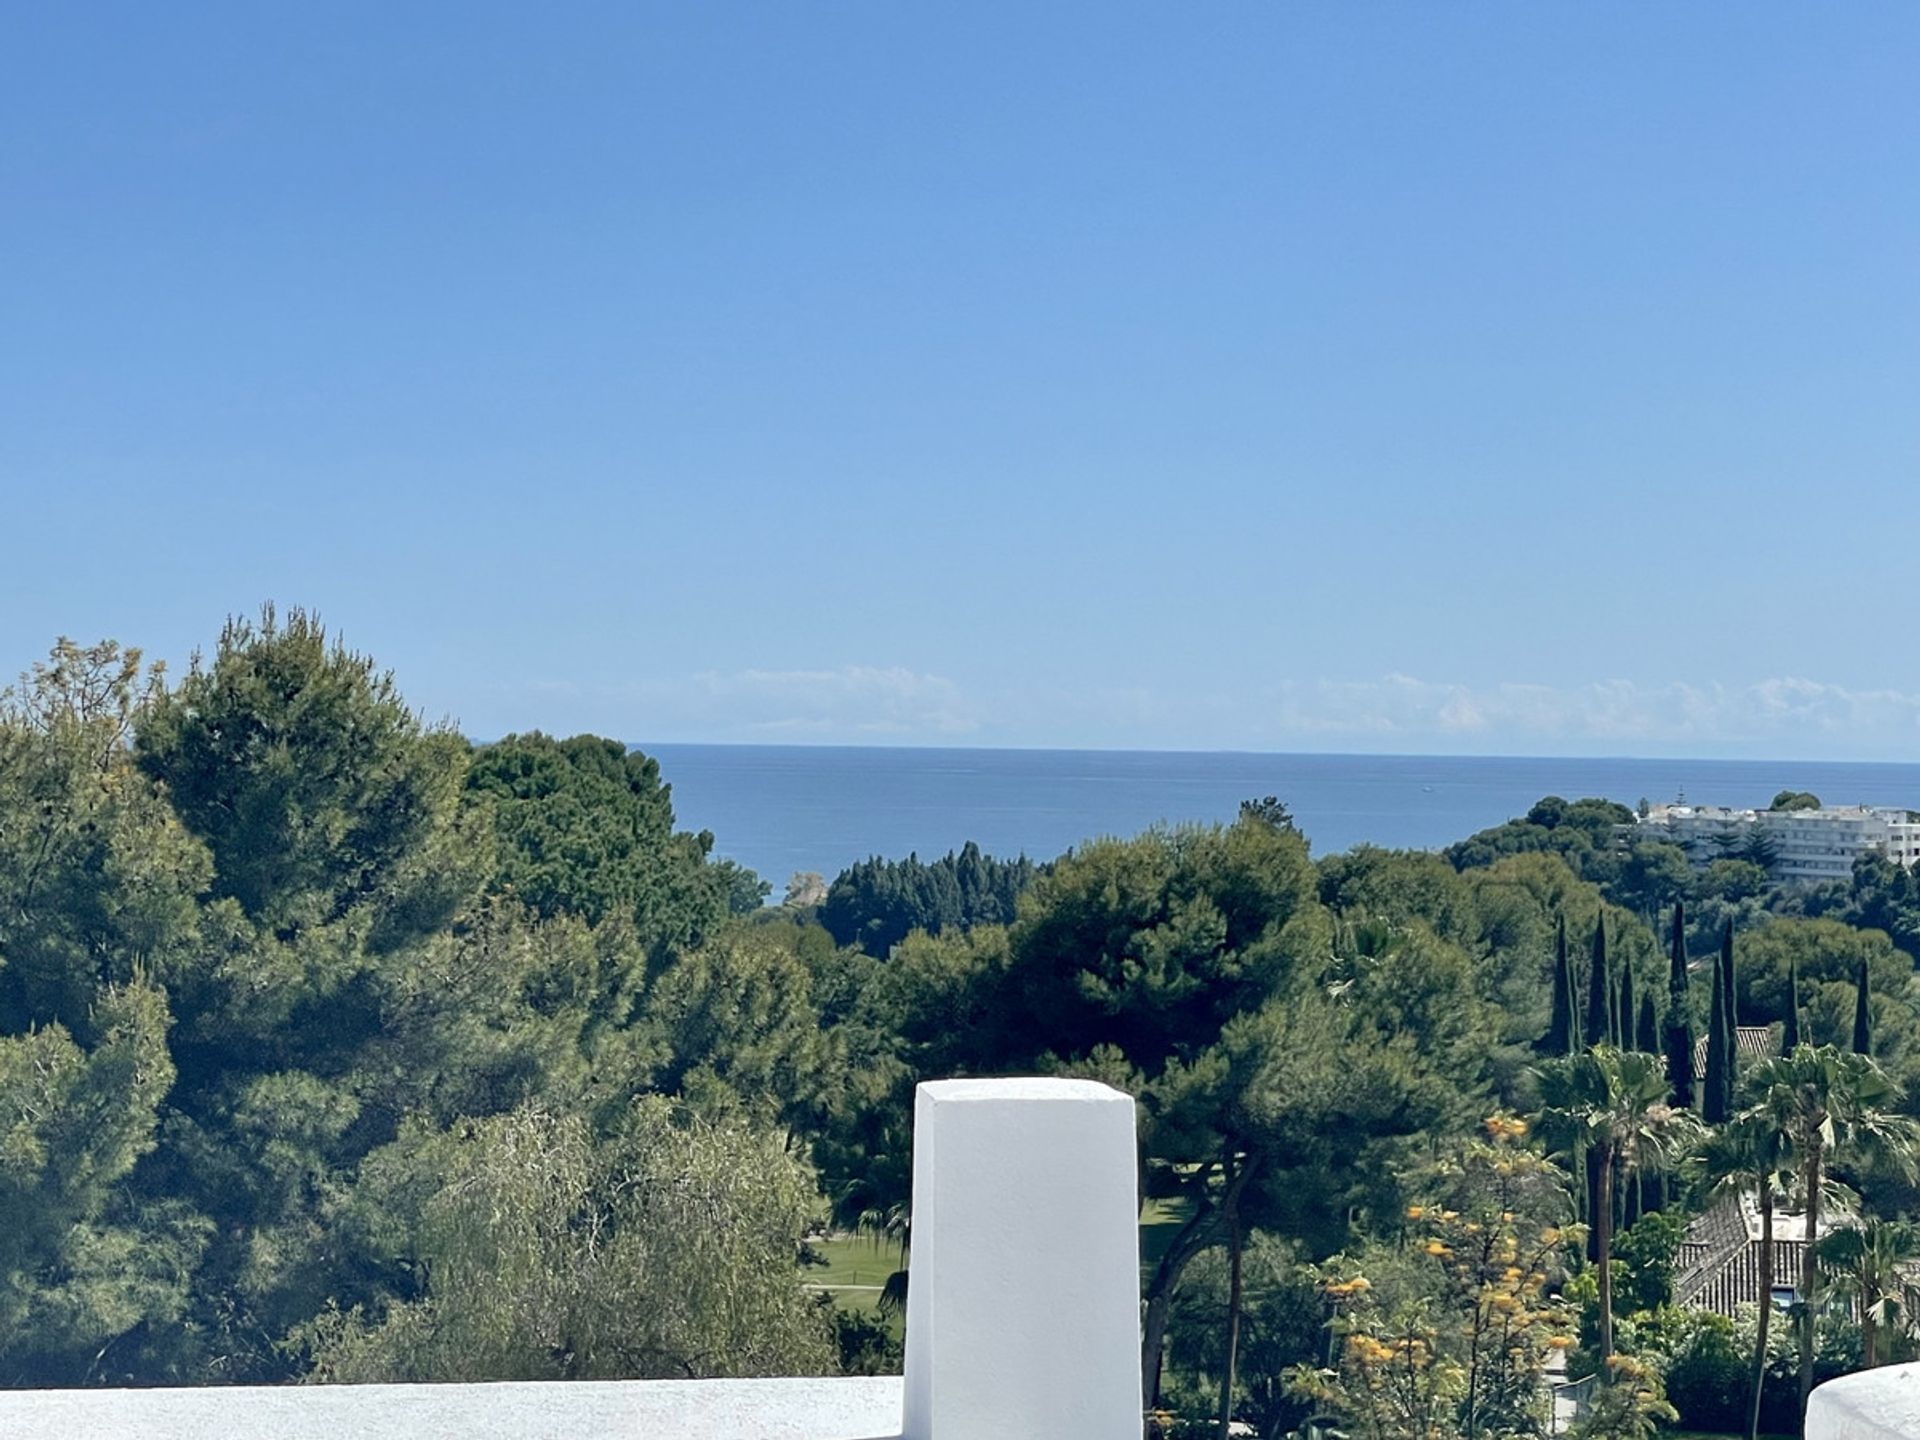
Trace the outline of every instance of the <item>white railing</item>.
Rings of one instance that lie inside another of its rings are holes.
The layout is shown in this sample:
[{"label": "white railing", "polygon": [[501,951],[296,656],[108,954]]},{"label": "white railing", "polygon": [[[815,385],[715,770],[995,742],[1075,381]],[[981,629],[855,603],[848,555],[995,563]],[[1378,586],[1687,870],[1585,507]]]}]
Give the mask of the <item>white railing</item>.
[{"label": "white railing", "polygon": [[917,1097],[913,1186],[914,1246],[906,1332],[906,1377],[281,1387],[0,1392],[0,1440],[17,1436],[77,1440],[697,1440],[1137,1440],[1141,1425],[1136,1155],[1132,1099],[1105,1086],[1083,1081],[1011,1079],[922,1084]]},{"label": "white railing", "polygon": [[1806,1440],[1920,1440],[1920,1363],[1881,1367],[1838,1378],[1814,1389],[1809,1399],[1804,1429]]}]

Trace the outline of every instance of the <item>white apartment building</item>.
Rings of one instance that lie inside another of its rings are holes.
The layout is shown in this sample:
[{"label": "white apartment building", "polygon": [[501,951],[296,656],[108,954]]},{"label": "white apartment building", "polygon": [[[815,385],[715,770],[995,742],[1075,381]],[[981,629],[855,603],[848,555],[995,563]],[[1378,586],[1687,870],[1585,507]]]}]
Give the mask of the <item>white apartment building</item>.
[{"label": "white apartment building", "polygon": [[1920,860],[1920,815],[1900,807],[1824,806],[1817,809],[1774,811],[1674,804],[1652,807],[1630,830],[1632,838],[1657,839],[1681,846],[1696,866],[1704,867],[1714,859],[1738,854],[1755,838],[1763,835],[1774,857],[1770,870],[1776,880],[1813,883],[1847,879],[1858,856],[1877,849],[1905,868]]}]

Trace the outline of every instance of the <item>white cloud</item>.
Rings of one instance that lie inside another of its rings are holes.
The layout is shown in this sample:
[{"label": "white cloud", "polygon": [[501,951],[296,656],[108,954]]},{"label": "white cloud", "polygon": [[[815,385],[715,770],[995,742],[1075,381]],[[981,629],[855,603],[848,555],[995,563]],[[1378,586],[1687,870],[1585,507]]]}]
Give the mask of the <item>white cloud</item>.
[{"label": "white cloud", "polygon": [[829,669],[710,671],[697,675],[683,693],[696,709],[730,729],[755,731],[771,738],[782,735],[811,738],[839,735],[909,738],[933,736],[960,737],[976,731],[980,724],[951,680],[903,668],[850,665]]},{"label": "white cloud", "polygon": [[478,715],[468,712],[468,732],[482,737],[535,728],[561,734],[587,732],[640,741],[855,743],[965,742],[981,725],[980,716],[950,679],[901,667],[845,665],[831,668],[712,670],[684,676],[597,683],[559,679],[533,680],[489,687]]},{"label": "white cloud", "polygon": [[584,729],[639,740],[968,744],[1562,754],[1750,755],[1767,758],[1920,758],[1920,692],[1855,689],[1793,676],[1742,684],[1641,683],[1620,678],[1563,686],[1518,681],[1478,685],[1392,673],[1371,679],[1319,679],[1226,689],[1180,690],[1136,682],[1100,687],[1055,680],[988,691],[966,688],[948,677],[903,667],[848,664],[835,667],[722,670],[614,685],[535,682],[501,689],[513,698],[474,733],[487,734],[537,726],[562,733]]},{"label": "white cloud", "polygon": [[1774,743],[1837,753],[1895,750],[1906,755],[1920,745],[1920,693],[1856,689],[1794,677],[1771,678],[1743,686],[1682,683],[1647,685],[1619,679],[1562,687],[1517,682],[1478,686],[1391,674],[1375,680],[1309,682],[1279,686],[1266,709],[1270,736],[1333,739],[1343,734],[1382,742],[1397,736],[1429,743],[1546,746],[1556,741],[1588,748],[1615,744],[1628,748],[1692,745],[1699,754],[1720,746]]}]

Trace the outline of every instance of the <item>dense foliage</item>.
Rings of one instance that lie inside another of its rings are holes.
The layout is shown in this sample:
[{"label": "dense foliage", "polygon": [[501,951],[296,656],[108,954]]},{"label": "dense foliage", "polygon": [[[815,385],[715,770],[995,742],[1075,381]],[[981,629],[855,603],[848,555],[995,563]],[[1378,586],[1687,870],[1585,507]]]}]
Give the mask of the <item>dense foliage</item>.
[{"label": "dense foliage", "polygon": [[850,866],[834,879],[818,909],[818,921],[840,945],[853,945],[882,960],[915,929],[936,935],[945,931],[1012,923],[1018,898],[1031,884],[1040,870],[1023,855],[1009,862],[985,855],[969,841],[961,850],[927,863],[912,854],[900,862],[873,857]]},{"label": "dense foliage", "polygon": [[[1914,1353],[1916,1307],[1903,1267],[1920,1247],[1911,1114],[1920,1074],[1920,890],[1907,870],[1870,855],[1845,884],[1799,891],[1772,884],[1761,856],[1724,855],[1697,869],[1675,847],[1634,842],[1623,805],[1553,798],[1438,855],[1363,847],[1316,860],[1279,798],[1251,799],[1232,822],[1096,840],[1047,863],[995,860],[970,844],[935,861],[869,859],[766,908],[767,884],[677,828],[656,763],[610,739],[523,734],[478,747],[410,710],[393,679],[299,612],[229,623],[211,655],[174,683],[119,646],[59,644],[0,704],[0,1375],[31,1385],[807,1373],[898,1364],[897,1316],[824,1304],[803,1279],[827,1231],[862,1229],[909,1256],[912,1087],[928,1078],[1016,1071],[1095,1076],[1138,1096],[1152,1263],[1144,1278],[1143,1383],[1168,1428],[1239,1417],[1274,1435],[1319,1414],[1383,1440],[1542,1434],[1549,1354],[1613,1377],[1582,1424],[1590,1434],[1641,1434],[1673,1414],[1700,1426],[1790,1422],[1813,1377]],[[1719,1195],[1756,1194],[1766,1214],[1829,1201],[1840,1185],[1854,1217],[1788,1284],[1851,1299],[1856,1316],[1710,1318],[1674,1307],[1686,1223]],[[1763,1026],[1774,1059],[1737,1052]]]}]

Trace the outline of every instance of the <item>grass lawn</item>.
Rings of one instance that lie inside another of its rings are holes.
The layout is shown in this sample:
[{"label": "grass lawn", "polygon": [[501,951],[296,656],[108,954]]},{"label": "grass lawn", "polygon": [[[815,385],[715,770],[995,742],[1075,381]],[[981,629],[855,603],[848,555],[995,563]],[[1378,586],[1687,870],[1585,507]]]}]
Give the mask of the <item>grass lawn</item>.
[{"label": "grass lawn", "polygon": [[[899,1268],[900,1258],[897,1248],[863,1236],[839,1235],[812,1241],[809,1247],[824,1263],[802,1267],[801,1283],[830,1292],[838,1308],[871,1315],[877,1308],[881,1289],[889,1275]],[[898,1338],[902,1328],[902,1316],[888,1316],[889,1327]]]},{"label": "grass lawn", "polygon": [[811,1242],[809,1248],[826,1263],[803,1267],[802,1274],[803,1283],[837,1290],[852,1287],[871,1287],[876,1291],[901,1264],[898,1249],[865,1237],[842,1235]]},{"label": "grass lawn", "polygon": [[[868,1314],[876,1308],[881,1287],[900,1262],[898,1249],[862,1236],[840,1235],[812,1241],[809,1248],[825,1263],[802,1268],[802,1283],[832,1292],[837,1306]],[[1191,1201],[1179,1198],[1171,1200],[1151,1199],[1146,1202],[1140,1221],[1141,1277],[1144,1288],[1163,1254],[1191,1212]],[[893,1323],[897,1329],[900,1317],[893,1317]]]},{"label": "grass lawn", "polygon": [[1149,1283],[1160,1260],[1183,1224],[1192,1216],[1192,1201],[1185,1196],[1168,1199],[1153,1198],[1146,1201],[1141,1213],[1139,1238],[1142,1282],[1143,1288]]}]

